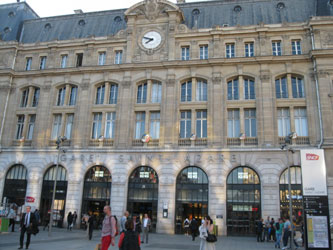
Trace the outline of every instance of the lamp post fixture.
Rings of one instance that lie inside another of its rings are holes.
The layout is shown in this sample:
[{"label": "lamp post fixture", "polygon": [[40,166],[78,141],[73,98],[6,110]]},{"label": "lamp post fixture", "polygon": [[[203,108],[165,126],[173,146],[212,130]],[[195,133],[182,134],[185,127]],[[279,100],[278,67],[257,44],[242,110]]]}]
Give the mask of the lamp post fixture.
[{"label": "lamp post fixture", "polygon": [[49,229],[48,234],[49,238],[51,235],[52,227],[53,223],[54,205],[56,190],[57,178],[58,174],[59,162],[60,157],[61,145],[63,142],[67,140],[67,139],[65,136],[61,137],[59,136],[56,142],[57,147],[56,147],[58,151],[56,168],[55,173],[54,183],[53,188],[52,199],[50,213]]},{"label": "lamp post fixture", "polygon": [[293,154],[294,152],[294,150],[286,145],[288,144],[292,144],[292,140],[297,138],[297,136],[296,132],[292,132],[287,136],[285,138],[285,144],[281,146],[282,151],[283,150],[286,149],[286,154],[288,169],[288,184],[289,202],[289,214],[291,226],[291,236],[290,249],[293,250],[294,250],[294,244],[293,246],[294,238],[294,234],[292,209],[292,203],[291,184],[291,176],[289,160],[289,152],[290,150]]}]

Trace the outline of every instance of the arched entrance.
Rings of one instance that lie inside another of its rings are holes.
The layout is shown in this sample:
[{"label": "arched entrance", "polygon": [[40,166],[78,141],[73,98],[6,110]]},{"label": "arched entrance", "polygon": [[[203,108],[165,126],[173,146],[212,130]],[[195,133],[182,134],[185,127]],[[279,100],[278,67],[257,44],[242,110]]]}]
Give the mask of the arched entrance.
[{"label": "arched entrance", "polygon": [[190,166],[183,169],[177,178],[176,187],[176,205],[175,228],[175,233],[183,233],[184,228],[183,223],[186,218],[190,219],[194,217],[200,220],[205,216],[208,215],[208,177],[206,173],[200,168],[194,166]]},{"label": "arched entrance", "polygon": [[106,167],[97,165],[90,168],[85,175],[82,205],[82,209],[81,213],[84,215],[90,213],[94,214],[97,222],[95,226],[101,225],[102,221],[104,217],[103,210],[104,206],[110,204],[111,191],[112,179],[110,172]]},{"label": "arched entrance", "polygon": [[256,224],[259,220],[261,216],[261,196],[260,181],[257,173],[253,170],[247,167],[237,167],[230,173],[227,179],[227,235],[254,235],[256,232]]},{"label": "arched entrance", "polygon": [[[66,199],[67,191],[67,171],[63,166],[59,165],[57,175],[56,191],[54,205],[53,226],[62,227],[64,216]],[[41,219],[46,220],[50,213],[52,201],[53,189],[54,181],[56,177],[56,165],[53,165],[48,169],[44,175],[42,189],[40,211],[41,209]]]},{"label": "arched entrance", "polygon": [[146,166],[142,166],[135,169],[132,173],[129,178],[128,189],[128,193],[127,210],[133,215],[138,215],[142,218],[146,212],[151,219],[152,225],[152,230],[156,232],[157,215],[158,193],[158,182],[159,184],[158,176],[154,169],[150,167]]},{"label": "arched entrance", "polygon": [[3,195],[3,202],[5,197],[6,197],[7,201],[7,203],[11,204],[14,203],[18,206],[20,206],[24,205],[25,201],[27,184],[27,170],[24,165],[19,164],[17,164],[12,166],[9,170],[6,175],[4,188]]},{"label": "arched entrance", "polygon": [[[290,167],[291,177],[291,183],[292,203],[293,215],[296,216],[296,221],[298,225],[303,219],[303,203],[302,190],[302,186],[301,167],[295,166]],[[279,184],[280,192],[280,211],[281,217],[286,218],[289,214],[289,190],[288,185],[289,181],[288,172],[288,168],[280,175],[280,186]]]}]

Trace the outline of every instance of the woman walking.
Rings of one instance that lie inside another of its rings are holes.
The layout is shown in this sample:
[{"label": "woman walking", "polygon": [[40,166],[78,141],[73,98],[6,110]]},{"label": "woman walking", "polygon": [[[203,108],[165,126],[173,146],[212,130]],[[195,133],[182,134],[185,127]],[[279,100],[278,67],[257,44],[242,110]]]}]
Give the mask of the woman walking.
[{"label": "woman walking", "polygon": [[[205,225],[207,230],[208,238],[209,236],[210,235],[214,235],[214,227],[213,220],[209,217],[211,216],[207,216],[205,222],[206,220],[206,225]],[[209,242],[206,240],[205,248],[203,249],[208,250],[216,250],[215,243],[216,242]]]},{"label": "woman walking", "polygon": [[67,230],[71,230],[70,231],[72,230],[73,216],[71,212],[69,212],[67,218]]},{"label": "woman walking", "polygon": [[199,236],[201,240],[200,245],[200,250],[205,250],[205,246],[207,235],[208,237],[206,225],[206,220],[205,222],[206,216],[205,218],[202,222],[201,227],[200,225],[199,230],[200,236]]}]

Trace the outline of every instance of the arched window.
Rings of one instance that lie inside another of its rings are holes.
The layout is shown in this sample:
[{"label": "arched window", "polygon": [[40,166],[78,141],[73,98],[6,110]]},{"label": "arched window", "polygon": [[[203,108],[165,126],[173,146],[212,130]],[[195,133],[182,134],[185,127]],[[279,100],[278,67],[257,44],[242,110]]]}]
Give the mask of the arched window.
[{"label": "arched window", "polygon": [[3,195],[3,200],[6,196],[7,202],[8,203],[14,203],[18,205],[18,206],[22,206],[25,202],[26,191],[27,185],[27,170],[24,165],[19,164],[15,164],[17,165],[12,166],[7,173],[6,176]]},{"label": "arched window", "polygon": [[302,78],[300,77],[294,76],[293,75],[291,79],[292,81],[292,92],[293,98],[304,98],[305,96],[304,82]]},{"label": "arched window", "polygon": [[256,99],[255,88],[255,83],[253,79],[248,78],[244,78],[244,99],[249,100]]},{"label": "arched window", "polygon": [[238,100],[239,98],[239,89],[238,78],[234,78],[236,79],[231,79],[233,80],[228,81],[227,85],[228,93],[228,100]]},{"label": "arched window", "polygon": [[208,177],[206,173],[200,168],[195,166],[190,166],[183,169],[177,178],[176,185],[176,200],[175,233],[183,233],[183,228],[182,224],[186,218],[190,219],[194,217],[200,220],[208,214]]},{"label": "arched window", "polygon": [[188,102],[192,101],[192,81],[190,80],[188,81],[187,81],[181,84],[181,102]]},{"label": "arched window", "polygon": [[[297,166],[292,166],[294,167],[290,167],[291,185],[291,192],[293,213],[296,217],[297,224],[302,220],[303,212],[303,205],[302,186],[301,167]],[[280,177],[280,209],[281,217],[285,217],[289,215],[289,189],[288,185],[289,181],[288,169],[284,170]]]},{"label": "arched window", "polygon": [[101,84],[103,85],[99,85],[96,90],[96,99],[95,104],[104,104],[105,88],[105,84]]},{"label": "arched window", "polygon": [[160,103],[162,98],[162,84],[159,82],[153,82],[152,85],[151,98],[151,102],[154,103]]},{"label": "arched window", "polygon": [[[40,93],[40,88],[38,87],[29,86],[31,87],[27,87],[22,90],[21,98],[20,103],[20,107],[25,107],[29,106],[33,107],[37,107],[38,105]],[[32,98],[33,99],[29,100],[29,92],[32,91]]]},{"label": "arched window", "polygon": [[260,219],[261,213],[261,205],[260,182],[259,178],[256,172],[250,168],[246,167],[237,167],[230,173],[227,179],[227,231],[228,235],[254,235],[256,232],[256,222]]},{"label": "arched window", "polygon": [[[67,105],[72,106],[76,105],[77,95],[78,91],[78,87],[74,85],[68,84],[64,85],[63,85],[57,88],[57,92],[58,90],[56,105],[58,106],[62,106]],[[66,91],[69,91],[69,93],[66,97]]]},{"label": "arched window", "polygon": [[109,104],[117,104],[118,94],[118,85],[116,84],[111,84],[110,87],[110,91]]},{"label": "arched window", "polygon": [[142,104],[147,102],[147,92],[148,86],[147,82],[143,83],[138,85],[137,94],[137,103]]},{"label": "arched window", "polygon": [[286,77],[283,77],[276,79],[275,82],[276,98],[278,99],[283,98],[288,98],[288,88],[287,79]]},{"label": "arched window", "polygon": [[196,101],[207,101],[207,82],[204,80],[198,80],[196,84]]}]

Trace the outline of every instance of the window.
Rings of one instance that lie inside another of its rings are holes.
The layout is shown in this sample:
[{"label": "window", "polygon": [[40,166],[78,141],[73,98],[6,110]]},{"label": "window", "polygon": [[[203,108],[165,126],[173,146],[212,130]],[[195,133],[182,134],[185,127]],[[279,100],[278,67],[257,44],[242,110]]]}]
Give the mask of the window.
[{"label": "window", "polygon": [[207,110],[203,110],[201,111],[197,111],[196,114],[196,134],[197,138],[207,138]]},{"label": "window", "polygon": [[207,82],[199,80],[198,82],[197,80],[196,89],[196,100],[199,101],[207,101]]},{"label": "window", "polygon": [[147,99],[147,83],[142,83],[144,84],[138,85],[137,98],[137,103],[146,103]]},{"label": "window", "polygon": [[98,87],[97,88],[96,96],[96,100],[95,104],[104,104],[105,87],[105,84],[102,85]]},{"label": "window", "polygon": [[183,46],[185,47],[181,47],[181,60],[190,60],[190,47],[188,46]]},{"label": "window", "polygon": [[238,79],[234,79],[230,81],[229,81],[227,85],[228,89],[228,100],[238,100],[239,98],[239,92]]},{"label": "window", "polygon": [[60,114],[56,114],[55,116],[54,114],[53,128],[51,138],[53,140],[57,140],[58,136],[59,137],[61,133],[61,127],[62,115]]},{"label": "window", "polygon": [[63,87],[58,89],[58,95],[57,102],[57,106],[62,106],[64,105],[66,90],[66,86]]},{"label": "window", "polygon": [[181,102],[190,102],[192,98],[192,82],[190,81],[188,81],[184,83],[181,86]]},{"label": "window", "polygon": [[152,84],[152,88],[151,101],[153,103],[159,103],[161,102],[162,88],[162,84],[160,83],[155,82]]},{"label": "window", "polygon": [[28,129],[27,136],[27,140],[32,140],[34,128],[36,117],[36,115],[30,115],[29,120]]},{"label": "window", "polygon": [[19,115],[18,118],[16,130],[16,134],[15,139],[19,140],[20,139],[23,137],[23,133],[24,121],[24,117],[25,119],[24,115]]},{"label": "window", "polygon": [[301,47],[301,41],[299,40],[293,40],[292,43],[292,54],[294,55],[298,55],[302,54]]},{"label": "window", "polygon": [[115,52],[115,64],[122,64],[123,51],[121,50],[119,50]]},{"label": "window", "polygon": [[47,57],[46,56],[42,56],[41,58],[40,56],[40,68],[41,70],[45,69],[46,65],[46,61]]},{"label": "window", "polygon": [[280,137],[284,137],[290,134],[290,117],[289,108],[279,108],[278,111],[278,136]]},{"label": "window", "polygon": [[136,115],[135,133],[135,139],[141,139],[145,132],[145,112],[137,112]]},{"label": "window", "polygon": [[287,81],[286,77],[284,77],[282,78],[276,79],[275,83],[276,91],[276,98],[288,98],[288,92]]},{"label": "window", "polygon": [[71,89],[70,98],[69,105],[72,106],[76,105],[77,94],[78,88],[76,86],[72,86]]},{"label": "window", "polygon": [[306,108],[295,108],[294,110],[295,128],[296,132],[298,136],[308,136],[308,130],[307,117]]},{"label": "window", "polygon": [[110,89],[109,105],[110,104],[117,104],[118,89],[118,85],[116,84],[111,84]]},{"label": "window", "polygon": [[200,48],[200,59],[208,59],[208,45],[201,45]]},{"label": "window", "polygon": [[67,61],[68,55],[62,55],[61,58],[61,68],[66,68],[67,66]]},{"label": "window", "polygon": [[282,55],[281,46],[281,41],[273,41],[272,44],[272,50],[273,56],[280,56]]},{"label": "window", "polygon": [[235,57],[235,44],[233,43],[229,43],[231,44],[226,44],[226,56],[227,58],[231,58]]},{"label": "window", "polygon": [[27,107],[29,94],[29,88],[26,89],[22,91],[22,95],[21,100],[20,107]]},{"label": "window", "polygon": [[190,138],[191,134],[191,111],[181,111],[180,129],[180,138]]},{"label": "window", "polygon": [[113,139],[115,134],[115,130],[116,114],[115,112],[109,112],[107,113],[106,113],[105,130],[104,138],[105,137],[107,139]]},{"label": "window", "polygon": [[254,109],[245,109],[244,111],[245,129],[245,133],[247,137],[257,137],[256,119],[256,110]]},{"label": "window", "polygon": [[98,61],[98,65],[105,65],[106,57],[106,52],[100,52],[99,54]]},{"label": "window", "polygon": [[255,91],[255,84],[253,80],[248,79],[244,79],[244,97],[246,100],[250,99],[254,99],[256,98]]},{"label": "window", "polygon": [[293,98],[303,98],[305,97],[304,84],[303,79],[296,77],[292,77],[292,90]]},{"label": "window", "polygon": [[34,93],[32,103],[32,107],[37,107],[38,105],[40,93],[40,88],[34,88]]},{"label": "window", "polygon": [[73,124],[74,120],[74,114],[67,114],[66,124],[65,133],[65,137],[69,140],[71,139],[72,131]]},{"label": "window", "polygon": [[76,67],[81,67],[83,62],[83,53],[77,53],[76,56]]},{"label": "window", "polygon": [[228,110],[228,137],[231,138],[239,137],[240,133],[240,116],[239,111],[238,109],[234,109],[232,110]]},{"label": "window", "polygon": [[150,135],[152,139],[159,139],[160,135],[160,112],[151,112],[150,115]]},{"label": "window", "polygon": [[27,58],[26,59],[26,69],[25,67],[26,71],[32,70],[31,69],[32,59],[33,58],[29,57]]},{"label": "window", "polygon": [[245,43],[245,57],[253,57],[254,55],[254,43],[252,42],[250,43]]},{"label": "window", "polygon": [[92,139],[98,139],[101,135],[102,118],[102,113],[95,113],[94,115],[93,122],[92,135]]}]

